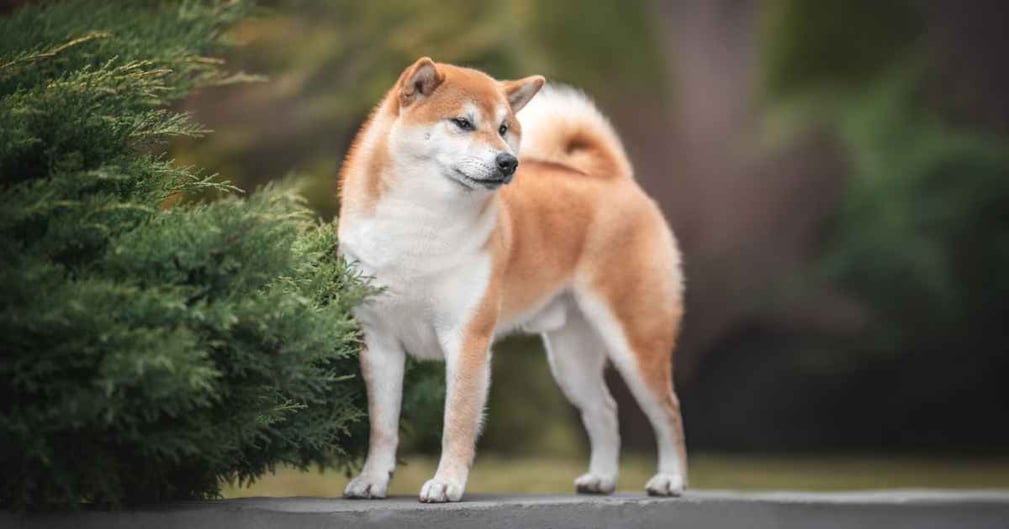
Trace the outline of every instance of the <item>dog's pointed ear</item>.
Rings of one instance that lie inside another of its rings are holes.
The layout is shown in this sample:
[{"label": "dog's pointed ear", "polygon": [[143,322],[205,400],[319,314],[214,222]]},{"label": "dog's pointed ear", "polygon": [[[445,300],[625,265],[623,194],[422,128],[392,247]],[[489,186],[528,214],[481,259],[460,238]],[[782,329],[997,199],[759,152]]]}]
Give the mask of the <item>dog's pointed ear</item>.
[{"label": "dog's pointed ear", "polygon": [[422,57],[402,73],[399,80],[399,97],[401,106],[405,107],[420,99],[430,96],[434,91],[444,80],[444,74],[439,71],[435,63],[428,57]]},{"label": "dog's pointed ear", "polygon": [[503,81],[502,84],[508,100],[513,112],[517,112],[529,102],[544,85],[546,81],[544,77],[539,75],[534,75],[522,79],[511,81]]}]

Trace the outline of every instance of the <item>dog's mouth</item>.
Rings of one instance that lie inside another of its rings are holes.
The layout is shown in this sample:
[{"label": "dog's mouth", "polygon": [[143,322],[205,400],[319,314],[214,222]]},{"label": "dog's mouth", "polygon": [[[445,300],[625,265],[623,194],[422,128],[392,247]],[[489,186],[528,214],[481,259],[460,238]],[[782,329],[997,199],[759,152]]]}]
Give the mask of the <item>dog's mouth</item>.
[{"label": "dog's mouth", "polygon": [[499,174],[491,178],[475,178],[468,175],[456,167],[454,170],[454,176],[452,179],[468,190],[475,190],[479,188],[483,188],[489,190],[494,190],[510,182],[513,177]]}]

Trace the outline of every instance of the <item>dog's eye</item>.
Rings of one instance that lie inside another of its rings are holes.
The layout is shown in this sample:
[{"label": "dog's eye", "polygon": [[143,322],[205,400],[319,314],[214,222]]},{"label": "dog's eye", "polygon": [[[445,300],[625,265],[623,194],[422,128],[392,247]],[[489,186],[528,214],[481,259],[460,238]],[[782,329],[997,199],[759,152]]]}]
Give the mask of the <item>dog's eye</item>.
[{"label": "dog's eye", "polygon": [[499,134],[503,136],[507,133],[508,129],[508,128],[507,124],[502,123],[504,124],[501,124],[498,130]]},{"label": "dog's eye", "polygon": [[452,118],[451,122],[452,121],[459,129],[467,131],[471,131],[475,128],[473,124],[469,119],[460,117],[461,118]]}]

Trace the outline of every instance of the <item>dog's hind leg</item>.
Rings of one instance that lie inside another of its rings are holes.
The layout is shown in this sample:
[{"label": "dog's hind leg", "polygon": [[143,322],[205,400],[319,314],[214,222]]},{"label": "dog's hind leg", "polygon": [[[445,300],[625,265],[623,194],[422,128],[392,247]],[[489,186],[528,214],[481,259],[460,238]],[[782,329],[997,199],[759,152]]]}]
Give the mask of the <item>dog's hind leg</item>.
[{"label": "dog's hind leg", "polygon": [[686,455],[680,406],[672,386],[672,354],[682,315],[682,291],[677,254],[666,230],[650,229],[646,225],[635,230],[631,237],[623,239],[620,253],[610,252],[597,257],[596,268],[587,270],[575,292],[577,301],[585,316],[605,343],[611,359],[649,420],[655,432],[658,450],[658,472],[645,486],[650,495],[679,495],[686,486]]},{"label": "dog's hind leg", "polygon": [[671,357],[677,321],[655,322],[653,313],[650,321],[636,320],[621,312],[613,310],[613,305],[592,296],[584,296],[580,303],[609,350],[611,358],[640,406],[648,418],[655,432],[658,451],[658,472],[645,486],[650,495],[668,496],[679,495],[686,486],[686,457],[683,429],[679,402],[673,390]]},{"label": "dog's hind leg", "polygon": [[581,493],[611,493],[615,487],[618,469],[619,447],[620,442],[615,403],[608,390],[603,376],[606,360],[606,348],[589,323],[574,308],[563,327],[543,334],[551,371],[559,386],[570,401],[579,411],[590,441],[591,454],[588,472],[575,480],[576,490]]}]

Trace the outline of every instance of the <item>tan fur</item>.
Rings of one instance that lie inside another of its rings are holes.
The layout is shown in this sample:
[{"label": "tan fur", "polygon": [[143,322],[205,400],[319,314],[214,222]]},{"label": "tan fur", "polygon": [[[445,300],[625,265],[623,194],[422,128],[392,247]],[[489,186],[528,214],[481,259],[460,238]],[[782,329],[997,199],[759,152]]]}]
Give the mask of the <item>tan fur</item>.
[{"label": "tan fur", "polygon": [[[447,402],[443,460],[472,462],[481,413],[479,393],[487,391],[480,373],[488,368],[490,344],[500,321],[510,321],[543,305],[560,292],[579,284],[597,295],[609,308],[625,334],[643,382],[661,404],[674,431],[681,468],[687,468],[679,404],[672,388],[672,353],[683,312],[678,251],[658,206],[639,188],[618,138],[593,123],[563,120],[541,134],[533,148],[518,154],[521,162],[513,181],[488,197],[485,207],[497,210],[496,225],[484,246],[493,266],[484,296],[465,328],[459,367],[450,383],[456,390]],[[519,90],[537,90],[541,82],[498,82],[480,71],[422,60],[406,70],[364,126],[347,157],[340,178],[343,219],[368,214],[397,177],[389,169],[389,151],[383,138],[396,119],[409,124],[435,123],[458,114],[465,103],[474,100],[488,115]],[[479,140],[504,150],[507,144],[493,129],[473,131]],[[513,134],[521,134],[521,124],[510,110],[506,119]],[[442,469],[447,472],[465,472],[461,469]]]},{"label": "tan fur", "polygon": [[[361,128],[361,132],[355,138],[346,156],[338,182],[341,205],[341,215],[346,212],[360,210],[365,213],[371,211],[385,187],[385,169],[389,164],[388,150],[384,138],[394,116],[394,106],[388,94],[385,99],[373,110]],[[362,153],[365,130],[375,134],[376,142],[367,151]],[[349,174],[353,172],[361,174]]]},{"label": "tan fur", "polygon": [[[396,86],[389,91],[362,126],[345,159],[339,179],[341,209],[368,209],[373,206],[391,177],[385,169],[388,165],[388,151],[382,138],[386,135],[393,119],[399,116],[402,102],[401,92],[407,76],[416,69],[416,65],[403,72]],[[498,85],[497,81],[479,71],[438,63],[438,70],[442,77],[435,92],[412,112],[403,116],[405,123],[423,123],[437,121],[457,114],[461,105],[467,101],[480,102],[485,112],[493,113],[493,104],[503,99],[506,87]],[[504,146],[504,141],[492,131],[477,131],[483,141],[490,144]],[[375,133],[379,142],[365,152],[361,145],[366,133]],[[506,122],[514,133],[521,134],[521,125],[512,112]],[[407,99],[408,106],[412,101]]]}]

